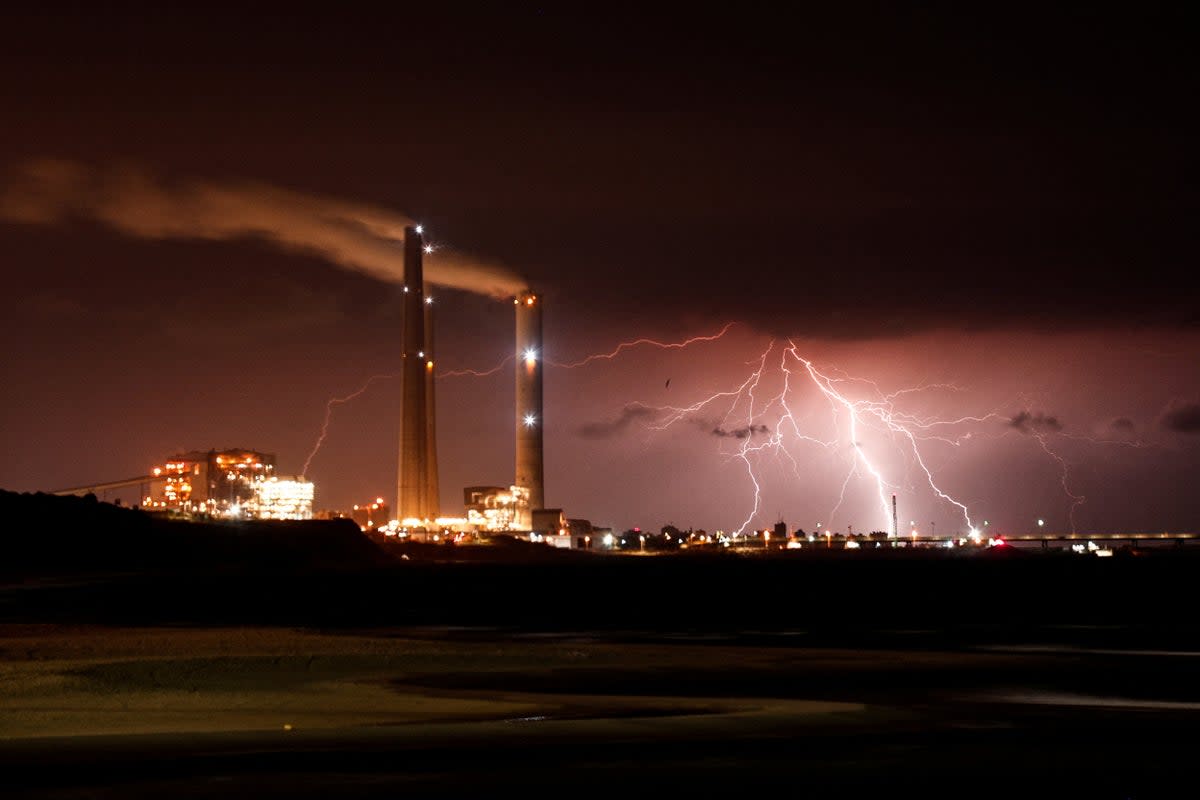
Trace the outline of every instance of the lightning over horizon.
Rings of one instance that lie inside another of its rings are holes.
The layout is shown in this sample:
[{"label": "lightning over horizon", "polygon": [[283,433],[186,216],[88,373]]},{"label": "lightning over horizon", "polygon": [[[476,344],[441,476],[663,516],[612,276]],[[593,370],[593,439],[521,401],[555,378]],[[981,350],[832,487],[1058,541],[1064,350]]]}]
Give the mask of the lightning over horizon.
[{"label": "lightning over horizon", "polygon": [[[681,424],[699,427],[721,441],[719,453],[744,465],[748,485],[747,510],[733,530],[742,534],[760,517],[765,477],[782,468],[800,486],[805,480],[805,465],[812,462],[802,447],[816,447],[846,462],[846,471],[824,517],[836,525],[851,487],[866,481],[877,522],[869,526],[897,539],[901,534],[892,515],[891,497],[898,493],[927,492],[931,498],[955,511],[968,538],[978,541],[983,535],[967,500],[948,489],[929,460],[929,446],[960,448],[973,441],[996,438],[1013,431],[1031,434],[1059,471],[1059,483],[1069,502],[1066,512],[1073,533],[1077,530],[1076,511],[1087,499],[1072,488],[1068,460],[1055,449],[1048,437],[1057,436],[1089,443],[1145,447],[1144,442],[1101,439],[1063,432],[1056,419],[1042,415],[1004,413],[1000,408],[958,415],[915,413],[902,405],[929,393],[962,393],[964,386],[944,380],[884,389],[875,378],[852,375],[837,366],[821,367],[792,340],[769,339],[764,349],[746,362],[749,372],[731,387],[680,405],[655,405],[637,401],[627,404],[621,420],[638,421],[647,431],[663,431]],[[545,360],[548,367],[571,370],[622,358],[637,348],[677,351],[723,339],[738,322],[727,322],[717,331],[669,342],[641,336],[620,342],[611,348],[566,361]],[[376,382],[395,375],[373,375],[354,392],[327,400],[320,433],[304,464],[306,473],[327,436],[333,409],[362,395]],[[829,422],[814,424],[811,410],[803,421],[792,409],[806,389],[825,402]],[[438,378],[489,377],[503,370],[516,357],[510,353],[489,369],[446,370]],[[895,465],[908,463],[919,483],[913,484]],[[528,354],[527,359],[541,360],[541,354]],[[611,430],[625,428],[622,421]]]}]

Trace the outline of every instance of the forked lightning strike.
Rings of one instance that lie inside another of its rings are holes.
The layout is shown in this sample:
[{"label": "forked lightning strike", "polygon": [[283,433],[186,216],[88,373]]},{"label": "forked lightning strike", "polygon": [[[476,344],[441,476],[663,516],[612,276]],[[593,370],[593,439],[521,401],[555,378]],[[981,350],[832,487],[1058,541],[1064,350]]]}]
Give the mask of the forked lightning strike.
[{"label": "forked lightning strike", "polygon": [[[733,455],[745,463],[754,492],[751,510],[735,532],[740,535],[756,519],[761,503],[760,460],[768,451],[788,461],[797,480],[802,480],[796,456],[789,447],[789,438],[830,450],[845,442],[853,453],[849,471],[829,515],[834,518],[844,502],[845,492],[855,475],[866,473],[874,483],[880,510],[889,537],[897,537],[887,495],[900,487],[887,479],[862,439],[863,432],[869,429],[903,439],[936,497],[958,508],[973,540],[980,536],[966,505],[939,487],[921,452],[920,441],[937,441],[956,446],[972,437],[970,432],[955,436],[938,433],[936,429],[947,430],[955,426],[1006,420],[999,412],[948,419],[923,418],[896,410],[895,400],[905,395],[937,389],[960,390],[954,384],[936,383],[884,393],[874,381],[846,376],[834,377],[819,370],[812,361],[800,355],[794,342],[783,345],[778,367],[784,388],[764,402],[756,396],[767,370],[768,358],[778,344],[773,340],[756,360],[752,373],[735,388],[713,394],[690,405],[653,407],[662,417],[648,428],[662,430],[684,421],[695,421],[708,408],[725,400],[730,403],[717,429],[723,431],[735,416],[740,422],[735,435],[743,442]],[[830,441],[803,432],[788,402],[796,388],[792,386],[793,367],[802,367],[811,382],[830,404],[836,435]],[[860,383],[872,388],[875,398],[855,399],[840,385],[845,383]],[[773,431],[761,421],[774,412],[778,414]],[[846,432],[840,430],[840,419],[844,414],[848,421]],[[755,443],[755,435],[766,435],[766,439]],[[745,405],[744,418],[737,410]]]},{"label": "forked lightning strike", "polygon": [[547,362],[552,366],[570,369],[583,366],[598,360],[612,360],[623,351],[643,344],[652,346],[662,349],[683,349],[693,344],[713,341],[721,338],[737,323],[729,322],[716,334],[692,337],[678,342],[662,342],[647,338],[641,338],[634,340],[620,343],[610,352],[589,355],[577,361],[568,363]]},{"label": "forked lightning strike", "polygon": [[313,447],[305,460],[301,475],[307,475],[310,465],[323,443],[327,435],[332,413],[334,406],[343,404],[351,401],[363,394],[375,381],[399,377],[395,374],[378,374],[370,377],[355,391],[344,397],[335,397],[327,400],[325,415],[319,435]]},{"label": "forked lightning strike", "polygon": [[[611,360],[624,351],[640,345],[649,345],[662,349],[682,349],[694,344],[713,341],[724,336],[735,323],[731,321],[715,334],[696,336],[677,342],[662,342],[647,338],[619,343],[611,352],[591,355],[572,363],[546,362],[551,366],[571,369],[583,366],[596,360]],[[327,401],[325,415],[320,432],[314,445],[304,463],[303,474],[307,474],[309,466],[322,445],[327,435],[333,407],[350,401],[360,396],[377,380],[399,377],[395,374],[371,376],[359,389],[347,396],[331,398]],[[496,374],[514,359],[514,354],[509,354],[493,367],[485,370],[463,369],[438,372],[437,378],[472,377],[486,377]],[[432,246],[426,246],[425,253],[433,252]],[[417,232],[421,234],[421,226],[416,227]],[[536,358],[536,354],[531,354],[529,358]]]},{"label": "forked lightning strike", "polygon": [[[833,520],[845,502],[845,492],[856,476],[869,475],[889,539],[897,537],[888,495],[900,489],[899,482],[887,478],[877,460],[878,446],[863,441],[865,434],[882,434],[894,441],[901,441],[935,497],[959,510],[971,538],[978,541],[981,535],[966,504],[947,493],[938,484],[922,452],[921,442],[938,442],[956,447],[979,435],[977,431],[953,432],[963,426],[1012,421],[999,411],[947,419],[919,416],[898,410],[895,402],[906,396],[935,390],[961,391],[961,387],[950,383],[933,383],[884,392],[874,380],[851,376],[839,369],[823,371],[801,353],[791,339],[784,346],[772,339],[763,352],[748,363],[754,366],[748,376],[731,390],[717,392],[686,406],[643,406],[660,413],[658,420],[645,426],[652,430],[664,430],[680,423],[705,423],[705,419],[716,419],[714,433],[739,440],[741,445],[728,456],[743,461],[755,493],[749,511],[735,533],[742,534],[759,514],[762,499],[761,462],[768,453],[789,464],[797,481],[803,480],[798,455],[791,450],[794,444],[814,445],[830,451],[846,445],[852,453],[849,469],[828,515]],[[829,403],[835,435],[827,440],[803,431],[789,404],[798,390],[793,384],[793,371],[801,368],[811,384]],[[717,332],[668,343],[644,337],[619,343],[611,351],[595,353],[571,362],[546,361],[548,366],[566,369],[580,368],[599,361],[611,361],[627,351],[643,345],[666,350],[677,350],[723,338],[736,323],[728,322]],[[329,399],[319,437],[304,464],[305,474],[326,437],[333,408],[361,396],[375,381],[397,376],[374,375],[352,394]],[[1069,489],[1067,461],[1052,449],[1042,431],[1032,431],[1042,449],[1059,464],[1063,490],[1071,500],[1070,521],[1075,531],[1075,510],[1086,500]],[[778,373],[783,388],[764,399],[761,392],[771,354],[779,347]],[[512,353],[487,370],[464,369],[441,372],[437,377],[486,377],[496,374],[514,359]],[[854,396],[848,386],[867,386],[869,397]],[[709,416],[709,410],[726,404],[720,416]],[[1142,447],[1140,442],[1110,442]],[[773,427],[763,421],[775,414]]]}]

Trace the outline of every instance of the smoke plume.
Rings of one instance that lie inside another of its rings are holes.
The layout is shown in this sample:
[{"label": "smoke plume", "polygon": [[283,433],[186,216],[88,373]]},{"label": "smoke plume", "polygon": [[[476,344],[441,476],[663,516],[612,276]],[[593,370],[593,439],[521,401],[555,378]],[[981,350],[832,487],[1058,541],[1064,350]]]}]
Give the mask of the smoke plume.
[{"label": "smoke plume", "polygon": [[[148,239],[189,239],[222,240],[257,237],[284,249],[317,255],[333,263],[395,284],[403,281],[402,246],[405,226],[414,222],[402,214],[366,205],[249,182],[166,182],[143,170],[132,168],[95,169],[66,160],[38,160],[23,165],[0,193],[0,220],[31,224],[56,224],[75,218],[95,220],[128,235]],[[440,248],[425,264],[425,279],[432,284],[497,297],[509,297],[526,288],[525,282],[508,268]]]}]

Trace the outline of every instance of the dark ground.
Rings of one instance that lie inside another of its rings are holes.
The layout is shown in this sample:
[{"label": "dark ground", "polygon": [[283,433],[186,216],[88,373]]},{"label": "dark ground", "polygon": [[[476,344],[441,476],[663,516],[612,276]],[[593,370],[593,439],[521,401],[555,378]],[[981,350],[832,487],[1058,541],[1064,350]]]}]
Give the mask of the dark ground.
[{"label": "dark ground", "polygon": [[[445,649],[463,660],[416,669],[381,660],[370,675],[411,696],[490,699],[519,696],[546,710],[521,717],[488,716],[295,730],[282,739],[277,729],[0,739],[0,769],[7,796],[84,797],[214,796],[367,797],[519,794],[750,796],[1056,796],[1128,798],[1193,796],[1193,754],[1200,730],[1200,628],[1194,616],[1198,553],[1188,548],[1109,557],[1035,553],[784,553],[778,558],[711,556],[594,556],[532,559],[524,550],[410,552],[406,561],[383,554],[352,529],[308,526],[290,543],[279,529],[239,529],[235,545],[223,538],[218,562],[203,556],[204,529],[141,530],[124,545],[122,516],[103,531],[77,519],[70,535],[13,543],[32,528],[9,526],[0,595],[0,664],[16,669],[39,657],[28,641],[61,642],[114,630],[168,631],[154,664],[183,660],[170,643],[192,631],[258,628],[310,632],[351,654],[366,641],[410,641]],[[846,713],[808,713],[796,701],[856,703]],[[498,666],[487,653],[520,652],[524,667]],[[84,530],[89,559],[67,556]],[[82,504],[71,513],[109,513]]]}]

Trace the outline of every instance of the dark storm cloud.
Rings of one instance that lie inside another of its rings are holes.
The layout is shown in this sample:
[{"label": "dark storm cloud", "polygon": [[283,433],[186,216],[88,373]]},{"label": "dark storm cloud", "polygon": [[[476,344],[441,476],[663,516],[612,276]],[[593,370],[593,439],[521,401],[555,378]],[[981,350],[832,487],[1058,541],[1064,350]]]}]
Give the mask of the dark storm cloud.
[{"label": "dark storm cloud", "polygon": [[[1196,263],[1195,190],[1187,172],[1198,131],[1181,98],[1193,95],[1192,46],[1181,10],[1136,14],[1088,8],[1085,35],[1076,8],[1040,8],[1033,26],[1025,14],[890,4],[863,15],[830,5],[803,30],[721,10],[688,13],[510,6],[462,14],[431,4],[393,9],[365,27],[357,16],[290,12],[285,26],[277,15],[240,8],[236,18],[104,13],[5,17],[12,67],[0,71],[0,96],[20,125],[0,126],[0,153],[27,155],[43,149],[101,160],[137,147],[157,162],[203,173],[232,161],[286,184],[293,177],[352,198],[402,182],[405,208],[450,220],[473,250],[515,265],[542,290],[586,301],[587,314],[621,327],[652,316],[744,320],[774,334],[862,340],[932,330],[1200,327],[1190,295],[1133,275],[1143,268],[1162,276]],[[155,137],[145,137],[145,110],[156,108]],[[395,48],[395,30],[421,31]]]},{"label": "dark storm cloud", "polygon": [[1010,419],[1008,425],[1024,434],[1052,432],[1058,432],[1063,429],[1063,425],[1056,417],[1046,415],[1041,412],[1033,413],[1026,410],[1022,410]]},{"label": "dark storm cloud", "polygon": [[577,431],[578,435],[584,438],[597,439],[606,439],[615,437],[625,432],[634,422],[653,418],[658,415],[659,411],[639,403],[634,402],[626,405],[615,419],[588,423],[579,427]]},{"label": "dark storm cloud", "polygon": [[764,424],[756,425],[752,424],[745,427],[728,430],[721,427],[715,427],[710,431],[711,435],[721,438],[747,439],[757,434],[767,434],[769,431],[768,426]]},{"label": "dark storm cloud", "polygon": [[1200,402],[1174,400],[1164,410],[1159,419],[1160,425],[1167,430],[1180,433],[1193,434],[1200,434]]},{"label": "dark storm cloud", "polygon": [[[240,238],[260,238],[287,250],[316,254],[332,262],[393,283],[403,282],[402,248],[405,227],[414,223],[407,216],[364,204],[307,194],[249,181],[168,183],[139,168],[94,169],[69,161],[45,159],[23,164],[0,193],[0,219],[18,223],[51,225],[73,218],[91,219],[137,238],[230,240]],[[507,269],[447,251],[426,260],[425,274],[430,283],[498,297],[511,296],[525,287],[525,281]]]}]

